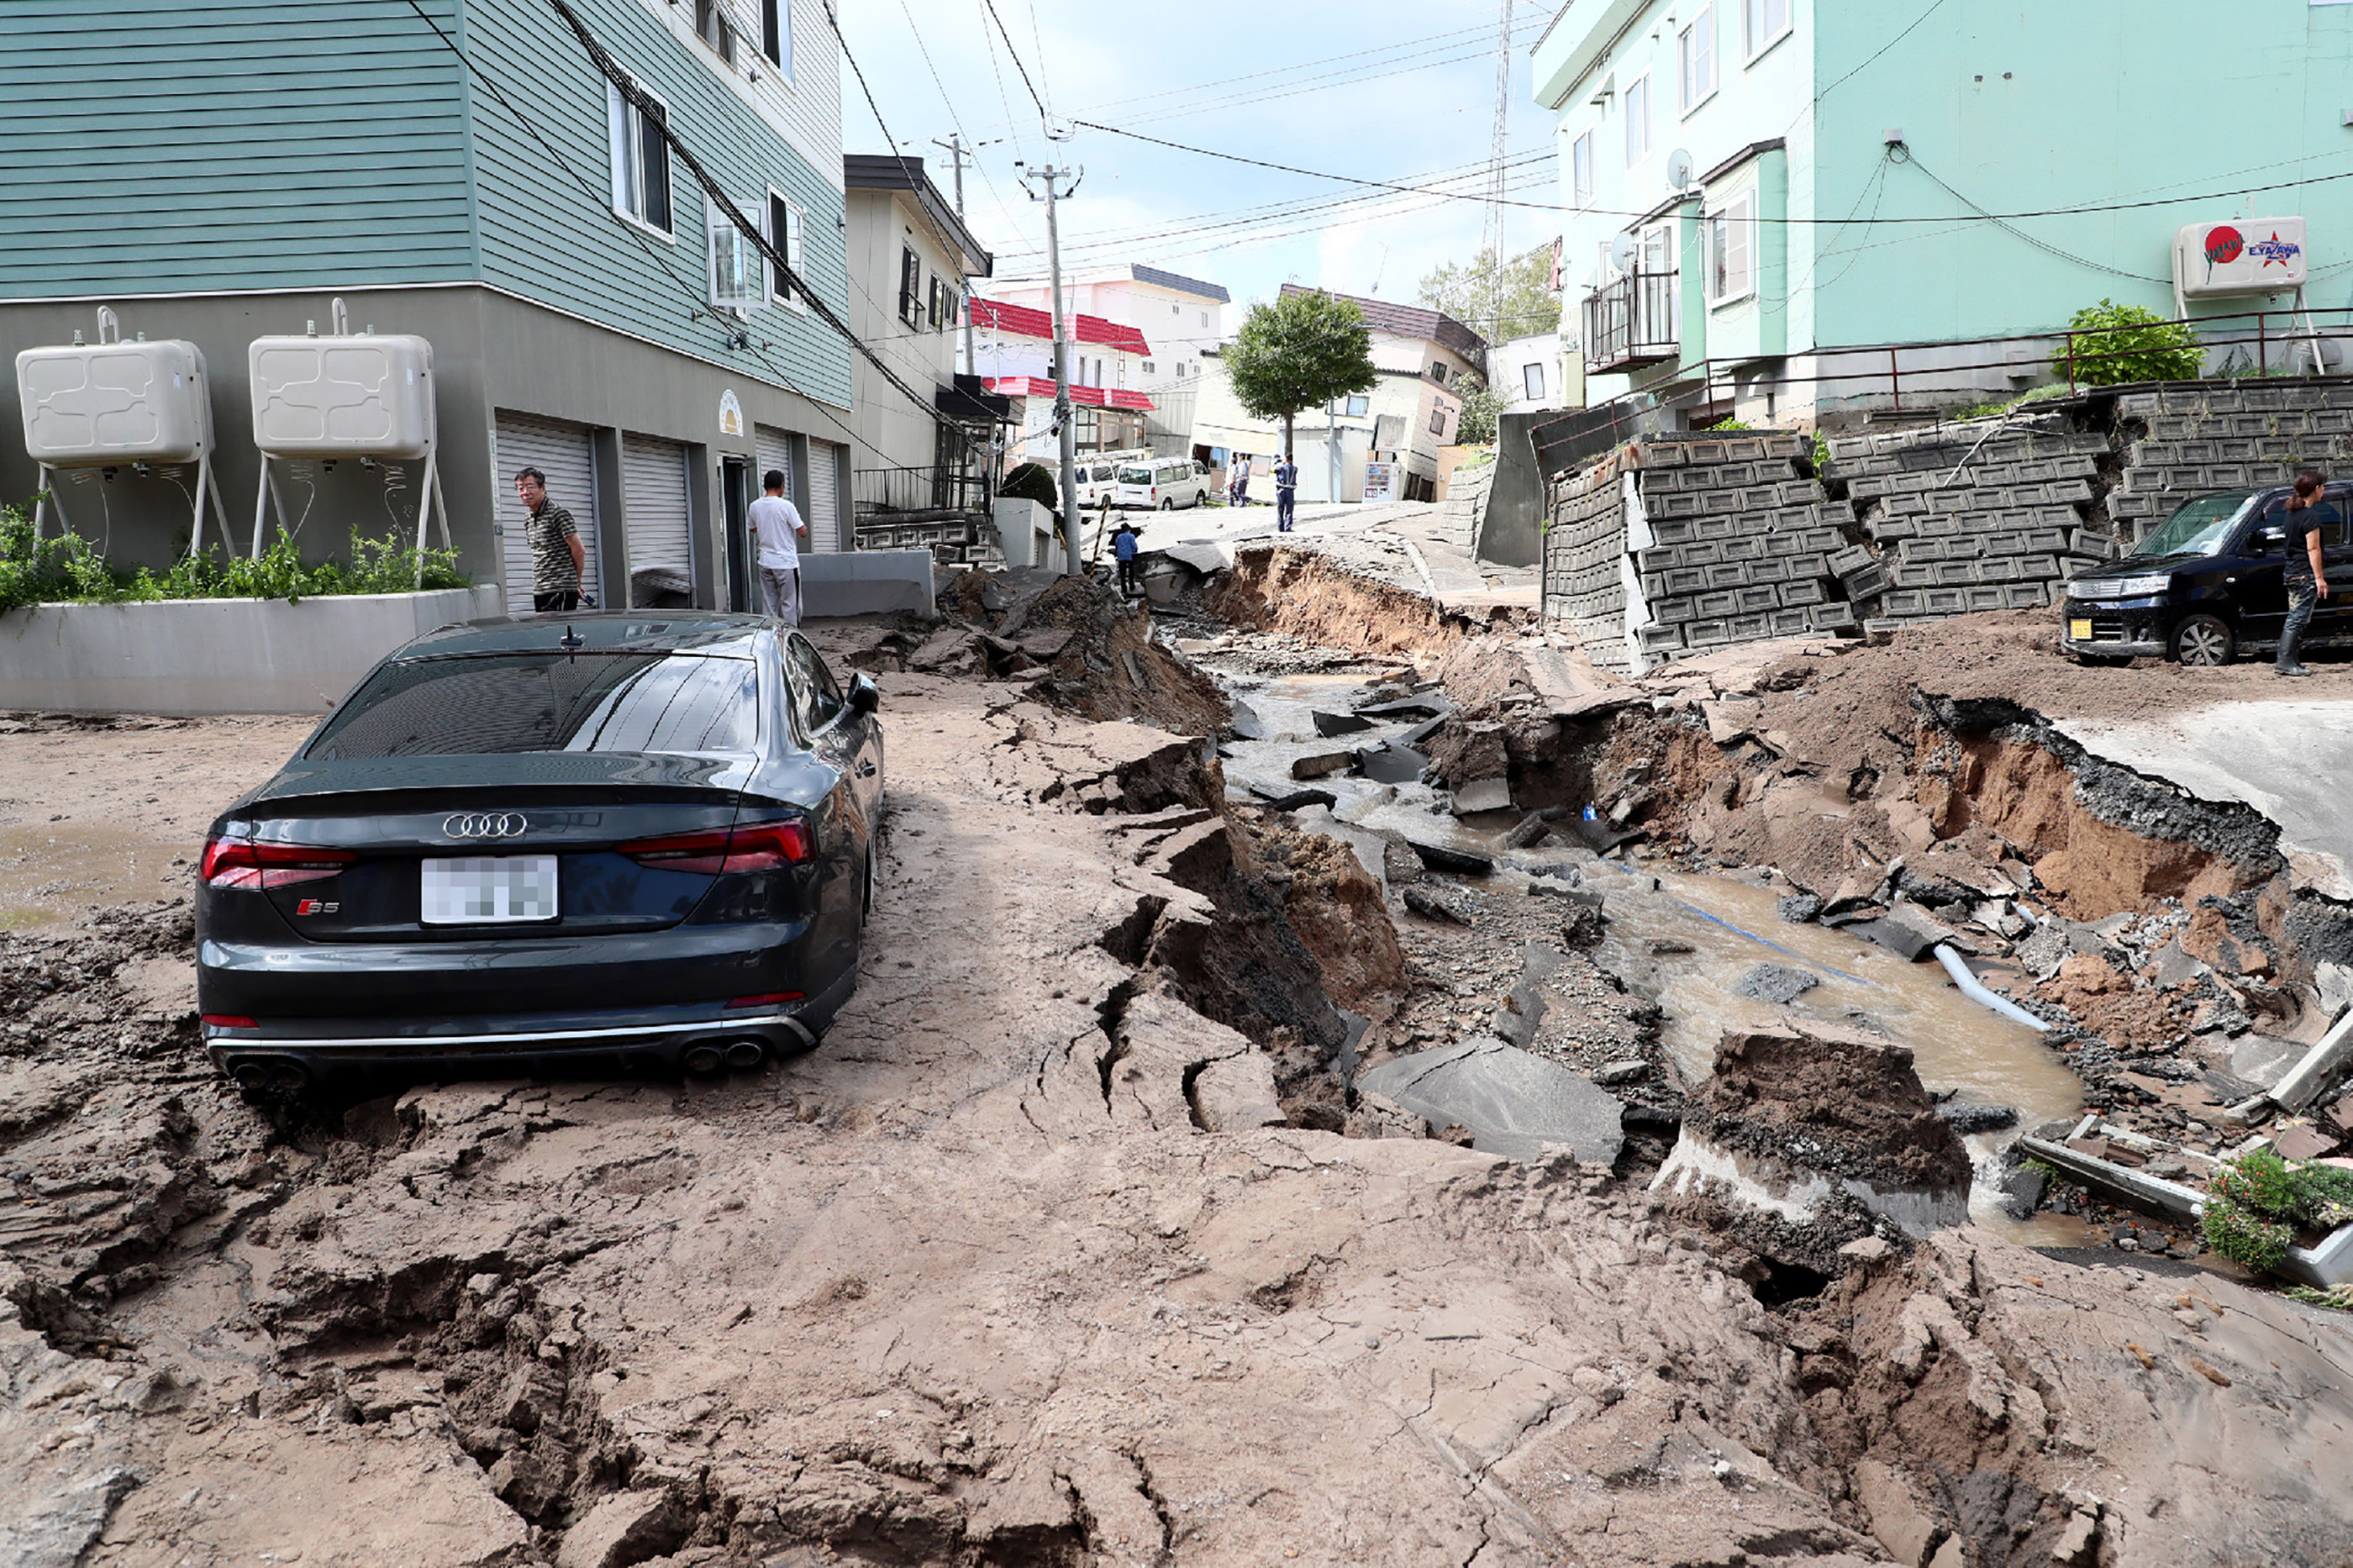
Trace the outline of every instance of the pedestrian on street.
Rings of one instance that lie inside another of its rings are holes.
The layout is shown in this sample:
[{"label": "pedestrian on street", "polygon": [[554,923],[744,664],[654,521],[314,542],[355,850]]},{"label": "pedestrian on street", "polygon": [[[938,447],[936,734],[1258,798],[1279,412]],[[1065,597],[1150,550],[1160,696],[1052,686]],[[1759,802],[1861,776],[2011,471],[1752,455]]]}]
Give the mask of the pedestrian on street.
[{"label": "pedestrian on street", "polygon": [[2298,658],[2298,646],[2313,616],[2316,600],[2328,598],[2330,591],[2323,567],[2324,534],[2341,530],[2344,522],[2337,506],[2321,498],[2327,479],[2316,470],[2307,469],[2298,475],[2284,512],[2286,554],[2283,576],[2289,605],[2276,658],[2275,672],[2281,676],[2304,677],[2312,674]]},{"label": "pedestrian on street", "polygon": [[1249,454],[1236,453],[1233,458],[1230,472],[1230,504],[1237,506],[1246,506],[1248,502],[1248,486],[1251,472],[1251,461]]},{"label": "pedestrian on street", "polygon": [[797,565],[799,540],[807,538],[807,526],[793,504],[783,497],[786,476],[776,469],[763,475],[764,495],[748,508],[748,518],[754,538],[758,559],[758,575],[765,615],[789,626],[797,627],[801,613]]},{"label": "pedestrian on street", "polygon": [[1295,508],[1295,494],[1298,474],[1298,467],[1292,453],[1285,451],[1274,466],[1273,474],[1275,483],[1279,531],[1289,531],[1293,529]]},{"label": "pedestrian on street", "polygon": [[533,601],[535,613],[572,612],[580,606],[586,552],[573,518],[566,509],[551,501],[546,492],[544,472],[533,466],[519,469],[515,480],[518,495],[528,514],[525,526],[533,563]]},{"label": "pedestrian on street", "polygon": [[1119,589],[1123,598],[1133,598],[1141,594],[1136,563],[1139,546],[1138,537],[1133,523],[1123,518],[1113,537],[1113,545],[1117,566]]}]

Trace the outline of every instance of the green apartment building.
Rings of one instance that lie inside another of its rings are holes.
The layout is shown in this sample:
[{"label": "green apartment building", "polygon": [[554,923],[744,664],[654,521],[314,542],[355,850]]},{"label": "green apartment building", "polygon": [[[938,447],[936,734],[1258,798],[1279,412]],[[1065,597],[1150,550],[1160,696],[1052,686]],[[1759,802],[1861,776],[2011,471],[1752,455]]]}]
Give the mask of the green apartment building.
[{"label": "green apartment building", "polygon": [[1568,0],[1533,48],[1534,95],[1556,115],[1564,220],[1564,336],[1577,340],[1588,405],[1646,388],[1701,416],[1758,419],[2003,397],[2064,372],[2064,340],[2044,336],[2103,297],[2174,315],[2176,234],[2191,225],[2262,246],[2274,231],[2253,219],[2303,218],[2306,321],[2292,288],[2185,300],[2211,349],[2209,369],[2344,370],[2353,321],[2353,4],[2336,0]]},{"label": "green apartment building", "polygon": [[[420,335],[432,344],[440,475],[463,567],[527,610],[530,568],[512,475],[535,464],[591,541],[587,584],[601,604],[744,605],[740,513],[765,468],[786,468],[819,550],[847,546],[852,352],[726,222],[547,0],[184,0],[164,5],[0,0],[0,351],[96,340],[95,309],[111,307],[124,339],[189,340],[204,353],[220,476],[236,548],[248,549],[262,472],[251,438],[247,345],[261,335],[333,331],[338,299],[352,331]],[[837,44],[819,0],[570,0],[571,7],[737,205],[757,218],[838,318],[848,315]],[[420,465],[281,459],[271,464],[276,502],[311,559],[340,553],[353,530],[414,531]],[[129,465],[61,471],[55,490],[65,518],[122,563],[162,563],[187,542],[187,473]],[[24,501],[39,482],[18,430],[17,385],[7,378],[0,497]]]}]

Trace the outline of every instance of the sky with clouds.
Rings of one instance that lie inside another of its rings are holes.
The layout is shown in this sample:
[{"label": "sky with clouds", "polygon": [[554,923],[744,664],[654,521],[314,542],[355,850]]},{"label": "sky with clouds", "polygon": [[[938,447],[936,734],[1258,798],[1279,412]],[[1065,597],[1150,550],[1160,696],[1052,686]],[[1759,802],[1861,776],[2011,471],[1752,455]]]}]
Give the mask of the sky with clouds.
[{"label": "sky with clouds", "polygon": [[[1021,76],[1023,66],[1058,123],[1080,121],[1311,170],[1479,194],[1487,189],[1503,7],[1498,0],[1195,0],[1125,5],[1104,0],[857,0],[839,5],[840,31],[882,118],[880,126],[847,60],[843,68],[844,150],[920,153],[943,190],[950,188],[946,153],[930,143],[955,132],[981,147],[965,188],[967,222],[997,255],[998,278],[1041,277],[1046,268],[1043,205],[1025,196],[1017,161],[1081,164],[1085,174],[1076,199],[1060,210],[1065,266],[1135,261],[1224,284],[1240,305],[1271,297],[1286,280],[1408,302],[1430,268],[1477,253],[1486,209],[1476,202],[1386,194],[1199,156],[1090,128],[1049,142]],[[1557,201],[1555,120],[1529,100],[1529,51],[1559,0],[1517,0],[1513,11],[1507,175],[1509,193],[1521,200]],[[1549,242],[1559,227],[1550,214],[1507,209],[1505,242],[1513,253]]]}]

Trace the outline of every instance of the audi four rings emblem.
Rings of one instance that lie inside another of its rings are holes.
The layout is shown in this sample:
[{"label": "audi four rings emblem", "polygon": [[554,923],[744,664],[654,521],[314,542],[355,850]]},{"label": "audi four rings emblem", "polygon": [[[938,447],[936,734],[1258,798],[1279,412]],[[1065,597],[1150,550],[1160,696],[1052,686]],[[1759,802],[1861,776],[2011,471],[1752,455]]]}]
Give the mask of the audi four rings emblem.
[{"label": "audi four rings emblem", "polygon": [[521,837],[527,829],[527,820],[522,813],[480,813],[454,815],[445,819],[443,829],[448,837],[463,839],[508,838]]}]

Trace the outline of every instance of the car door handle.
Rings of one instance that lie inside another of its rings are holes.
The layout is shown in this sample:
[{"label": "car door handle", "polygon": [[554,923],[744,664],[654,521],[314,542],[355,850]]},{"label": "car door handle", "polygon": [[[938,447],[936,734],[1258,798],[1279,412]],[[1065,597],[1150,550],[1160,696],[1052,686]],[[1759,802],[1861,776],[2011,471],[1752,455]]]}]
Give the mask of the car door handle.
[{"label": "car door handle", "polygon": [[860,764],[857,770],[858,777],[871,777],[878,772],[876,765],[871,762],[866,762]]}]

